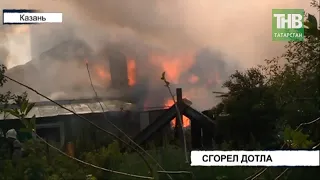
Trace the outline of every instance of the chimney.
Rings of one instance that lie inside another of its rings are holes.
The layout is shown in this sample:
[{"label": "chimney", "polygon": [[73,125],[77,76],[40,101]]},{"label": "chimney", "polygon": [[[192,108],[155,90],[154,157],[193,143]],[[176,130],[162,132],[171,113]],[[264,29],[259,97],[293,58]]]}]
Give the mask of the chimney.
[{"label": "chimney", "polygon": [[108,53],[108,57],[110,70],[111,78],[111,84],[112,88],[119,89],[128,88],[128,81],[127,64],[127,60],[125,55],[120,52],[116,51],[113,51]]}]

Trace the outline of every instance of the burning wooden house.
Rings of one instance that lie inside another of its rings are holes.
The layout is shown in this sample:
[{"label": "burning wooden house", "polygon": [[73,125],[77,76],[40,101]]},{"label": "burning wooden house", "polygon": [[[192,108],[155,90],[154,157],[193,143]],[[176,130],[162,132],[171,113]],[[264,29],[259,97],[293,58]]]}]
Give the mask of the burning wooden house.
[{"label": "burning wooden house", "polygon": [[[172,121],[175,120],[176,128],[178,132],[176,136],[181,139],[181,129],[182,125],[177,120],[177,112],[175,104],[167,109],[162,109],[147,111],[137,111],[136,107],[131,103],[115,100],[110,100],[100,99],[96,101],[91,99],[84,99],[80,100],[61,100],[56,102],[91,121],[106,130],[120,136],[122,135],[119,131],[113,128],[108,121],[110,121],[122,130],[139,144],[144,144],[156,136],[161,137],[165,137],[172,125]],[[30,119],[34,114],[36,117],[36,132],[47,141],[58,143],[61,148],[65,146],[67,142],[74,142],[83,135],[88,136],[94,143],[97,138],[97,129],[94,128],[93,133],[87,133],[90,128],[90,124],[68,111],[50,102],[38,102],[28,115]],[[191,127],[192,149],[200,149],[204,147],[208,148],[212,147],[214,122],[211,118],[191,107],[191,102],[186,99],[178,98],[177,104],[182,115],[187,117],[191,122],[190,129]],[[13,128],[19,130],[22,126],[21,122],[12,115],[4,113],[0,115],[0,126],[3,132]],[[181,89],[177,89],[178,94]]]},{"label": "burning wooden house", "polygon": [[[71,38],[41,54],[37,60],[33,60],[22,66],[12,68],[8,71],[7,75],[26,84],[53,99],[72,109],[77,113],[87,117],[107,129],[114,130],[104,119],[103,113],[98,102],[93,100],[95,96],[92,85],[99,96],[104,98],[103,105],[107,115],[112,121],[137,141],[142,144],[146,142],[157,132],[166,133],[162,130],[172,126],[172,122],[178,126],[184,126],[173,120],[177,116],[173,100],[169,97],[160,80],[160,76],[163,71],[167,71],[168,79],[173,84],[179,84],[179,80],[184,79],[189,83],[198,83],[199,78],[194,71],[190,80],[188,72],[195,62],[193,53],[187,53],[177,59],[175,56],[150,54],[146,52],[130,52],[115,46],[109,45],[97,53],[93,53],[89,46],[83,41]],[[81,125],[80,120],[76,120],[75,116],[50,103],[44,102],[37,96],[29,92],[29,98],[37,103],[31,115],[35,114],[37,118],[37,126],[39,134],[49,139],[53,139],[60,142],[61,146],[80,134],[82,127],[88,127],[86,123]],[[200,148],[199,144],[195,145],[204,134],[210,134],[204,127],[210,127],[207,123],[212,124],[211,119],[196,110],[182,100],[181,90],[177,91],[179,109],[183,115],[182,118],[185,126],[190,126],[191,121],[192,137],[198,139],[193,141],[194,148]],[[164,105],[168,105],[169,109],[158,108],[159,110],[141,112],[136,109],[147,105],[146,101],[153,102]],[[0,92],[11,91],[15,93],[27,90],[9,82]],[[5,125],[19,121],[3,115],[1,124]],[[46,132],[51,132],[52,137],[47,137]],[[79,99],[69,101],[64,99]],[[139,83],[143,86],[138,87]],[[140,68],[138,72],[136,68]]]}]

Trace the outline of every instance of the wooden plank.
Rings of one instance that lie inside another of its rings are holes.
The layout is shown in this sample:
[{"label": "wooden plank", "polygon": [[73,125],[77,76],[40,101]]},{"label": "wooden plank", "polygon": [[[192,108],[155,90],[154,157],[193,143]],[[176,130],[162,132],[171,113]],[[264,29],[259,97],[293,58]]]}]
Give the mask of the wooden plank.
[{"label": "wooden plank", "polygon": [[[135,137],[134,141],[138,144],[142,144],[149,140],[153,133],[157,132],[171,122],[171,120],[175,118],[176,116],[176,109],[174,105],[161,115],[153,122],[147,127],[143,130]],[[181,106],[182,110],[183,111],[187,106],[183,103]]]}]

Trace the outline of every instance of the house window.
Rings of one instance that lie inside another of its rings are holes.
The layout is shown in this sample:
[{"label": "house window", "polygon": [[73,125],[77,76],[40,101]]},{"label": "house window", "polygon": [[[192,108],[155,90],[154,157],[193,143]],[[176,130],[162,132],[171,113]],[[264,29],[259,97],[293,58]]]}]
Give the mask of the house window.
[{"label": "house window", "polygon": [[65,139],[64,131],[64,127],[63,123],[54,123],[50,124],[37,124],[36,127],[36,131],[38,135],[46,141],[50,143],[50,144],[54,144],[60,146],[60,148],[63,147]]},{"label": "house window", "polygon": [[49,142],[53,141],[54,142],[59,142],[60,144],[60,128],[58,127],[54,127],[50,128],[43,128],[37,129],[37,134],[44,139]]}]

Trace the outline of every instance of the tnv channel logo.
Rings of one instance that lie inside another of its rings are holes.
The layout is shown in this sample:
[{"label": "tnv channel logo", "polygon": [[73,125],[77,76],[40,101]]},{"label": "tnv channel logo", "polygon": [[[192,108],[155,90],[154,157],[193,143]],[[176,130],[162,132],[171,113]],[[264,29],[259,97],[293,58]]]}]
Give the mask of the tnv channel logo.
[{"label": "tnv channel logo", "polygon": [[275,41],[303,41],[304,39],[304,10],[302,9],[273,9],[272,12],[272,40]]}]

